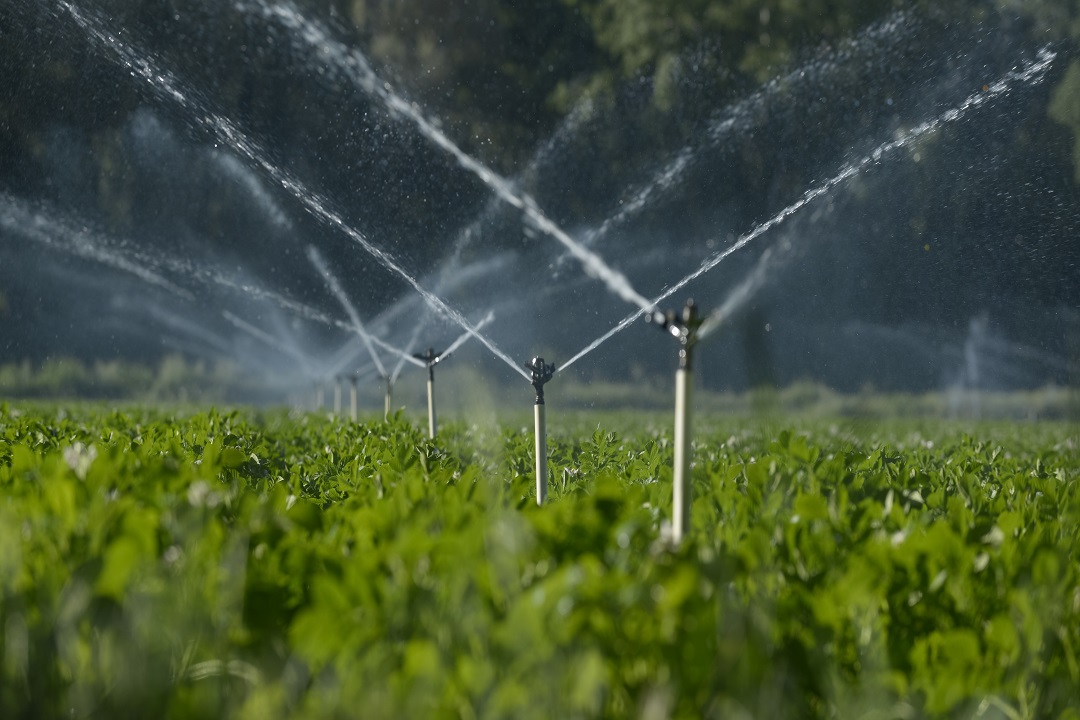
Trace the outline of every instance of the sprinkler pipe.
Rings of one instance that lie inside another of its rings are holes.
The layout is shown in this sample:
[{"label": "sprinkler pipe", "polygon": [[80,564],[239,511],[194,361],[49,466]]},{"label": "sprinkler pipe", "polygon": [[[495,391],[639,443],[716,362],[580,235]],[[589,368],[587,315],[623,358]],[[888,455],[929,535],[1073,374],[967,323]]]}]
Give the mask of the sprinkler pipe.
[{"label": "sprinkler pipe", "polygon": [[432,440],[436,437],[437,427],[434,393],[434,366],[449,355],[449,353],[443,353],[437,354],[430,346],[426,353],[420,354],[414,354],[413,357],[424,362],[428,370],[427,391],[428,407],[429,429],[429,436]]},{"label": "sprinkler pipe", "polygon": [[676,389],[674,427],[674,462],[672,528],[672,541],[679,544],[690,527],[691,484],[690,468],[691,430],[692,367],[693,351],[698,339],[698,331],[702,321],[693,300],[688,300],[680,315],[671,310],[665,313],[656,310],[648,319],[674,337],[680,344],[675,381]]},{"label": "sprinkler pipe", "polygon": [[552,377],[556,369],[555,364],[545,364],[543,357],[534,357],[530,362],[525,364],[525,368],[531,372],[531,383],[535,389],[534,416],[534,423],[536,470],[536,497],[537,505],[543,505],[546,500],[547,492],[547,469],[546,426],[544,392],[544,386]]}]

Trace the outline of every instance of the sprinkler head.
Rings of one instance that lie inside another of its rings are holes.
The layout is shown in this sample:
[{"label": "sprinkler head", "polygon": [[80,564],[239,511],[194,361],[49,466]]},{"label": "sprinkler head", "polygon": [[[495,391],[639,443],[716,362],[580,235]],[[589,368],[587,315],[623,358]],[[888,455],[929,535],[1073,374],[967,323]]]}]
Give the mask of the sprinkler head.
[{"label": "sprinkler head", "polygon": [[431,347],[424,353],[413,354],[413,357],[419,360],[424,361],[429,368],[433,366],[442,360],[449,356],[449,354],[437,353]]},{"label": "sprinkler head", "polygon": [[703,321],[698,312],[697,307],[692,299],[688,299],[681,313],[671,310],[664,312],[656,310],[647,316],[649,322],[658,325],[666,332],[675,338],[680,344],[679,356],[680,360],[680,367],[689,368],[690,362],[690,351],[698,339],[697,332]]},{"label": "sprinkler head", "polygon": [[535,404],[540,405],[544,404],[544,393],[543,388],[546,383],[550,381],[556,369],[555,364],[545,364],[543,357],[535,357],[528,363],[523,366],[531,372],[531,382],[536,392]]},{"label": "sprinkler head", "polygon": [[426,363],[426,366],[429,371],[429,378],[433,381],[434,371],[434,366],[439,362],[449,356],[449,354],[437,353],[430,346],[426,353],[418,354],[414,354],[413,357]]}]

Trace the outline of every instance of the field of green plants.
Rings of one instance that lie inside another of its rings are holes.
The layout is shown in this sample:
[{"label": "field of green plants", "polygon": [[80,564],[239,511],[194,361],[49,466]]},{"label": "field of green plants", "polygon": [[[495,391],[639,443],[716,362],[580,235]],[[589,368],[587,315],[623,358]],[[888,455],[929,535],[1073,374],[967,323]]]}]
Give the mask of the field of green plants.
[{"label": "field of green plants", "polygon": [[171,413],[162,410],[0,405],[0,718],[36,717],[693,718],[1080,717],[1080,458],[1076,425],[1045,423],[966,427],[895,423],[858,426],[792,419],[788,425],[698,417],[694,448],[692,532],[678,548],[663,539],[671,502],[670,418],[549,417],[550,496],[544,508],[533,501],[531,428],[450,425],[435,442],[403,418],[359,424],[318,416],[259,411]]}]

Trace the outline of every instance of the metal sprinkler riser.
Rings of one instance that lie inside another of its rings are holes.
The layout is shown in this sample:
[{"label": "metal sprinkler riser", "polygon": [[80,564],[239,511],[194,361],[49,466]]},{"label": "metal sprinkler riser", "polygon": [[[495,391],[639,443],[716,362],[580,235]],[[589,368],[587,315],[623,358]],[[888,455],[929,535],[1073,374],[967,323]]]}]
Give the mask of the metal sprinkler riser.
[{"label": "metal sprinkler riser", "polygon": [[428,404],[429,426],[429,436],[432,440],[436,437],[437,427],[434,393],[434,366],[442,360],[449,356],[449,354],[437,353],[430,346],[425,354],[413,354],[415,358],[425,362],[428,370],[427,392]]},{"label": "metal sprinkler riser", "polygon": [[702,323],[693,300],[688,300],[680,315],[670,310],[664,314],[657,310],[649,316],[650,322],[656,323],[679,342],[679,362],[676,372],[676,387],[674,429],[672,540],[678,544],[690,527],[691,484],[690,469],[691,429],[692,365],[693,349],[697,341],[697,331]]},{"label": "metal sprinkler riser", "polygon": [[531,372],[531,381],[536,393],[534,405],[534,426],[536,471],[536,497],[538,506],[546,502],[547,488],[546,416],[546,411],[544,399],[544,386],[552,377],[557,367],[553,364],[546,364],[542,357],[535,357],[523,366]]}]

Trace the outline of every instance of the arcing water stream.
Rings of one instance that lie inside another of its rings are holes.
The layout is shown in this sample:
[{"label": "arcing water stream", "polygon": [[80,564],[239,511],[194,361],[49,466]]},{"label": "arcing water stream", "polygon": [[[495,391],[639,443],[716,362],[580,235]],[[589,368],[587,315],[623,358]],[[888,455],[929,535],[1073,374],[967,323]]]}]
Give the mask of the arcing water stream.
[{"label": "arcing water stream", "polygon": [[236,4],[240,10],[257,12],[289,29],[293,36],[304,43],[305,56],[336,71],[339,77],[347,80],[360,90],[380,100],[393,116],[407,119],[429,140],[453,156],[462,167],[468,170],[506,202],[522,211],[535,225],[537,229],[558,241],[579,261],[588,275],[602,281],[613,294],[645,311],[654,309],[648,300],[634,289],[627,278],[604,262],[602,258],[572,238],[544,213],[530,196],[515,191],[510,182],[462,150],[420,112],[416,105],[408,102],[395,93],[389,84],[380,80],[365,57],[357,50],[338,41],[320,24],[304,16],[296,6],[289,2],[272,3],[261,0],[245,0]]},{"label": "arcing water stream", "polygon": [[772,79],[757,91],[726,108],[710,122],[703,141],[695,141],[681,148],[651,180],[633,192],[628,200],[620,204],[619,210],[607,218],[585,238],[590,245],[598,243],[613,230],[625,224],[643,210],[678,188],[683,177],[694,162],[695,155],[712,148],[737,142],[739,136],[753,131],[757,118],[769,112],[771,99],[783,93],[792,93],[794,88],[816,87],[825,82],[834,82],[839,70],[851,63],[871,63],[877,61],[913,35],[919,29],[914,17],[910,12],[899,11],[867,28],[854,37],[843,42],[826,56],[801,65],[785,75]]},{"label": "arcing water stream", "polygon": [[[907,131],[900,137],[882,144],[856,162],[846,165],[836,174],[822,183],[807,190],[799,200],[786,207],[771,218],[740,237],[731,245],[706,258],[699,267],[663,291],[653,302],[654,307],[715,267],[727,258],[787,219],[808,204],[830,192],[869,167],[880,162],[888,155],[946,124],[963,118],[971,111],[1005,95],[1015,86],[1041,82],[1057,54],[1046,47],[1038,51],[1037,58],[1010,71],[991,85],[969,96],[960,104]],[[647,312],[643,309],[631,314],[561,365],[560,370],[564,370],[611,338]],[[719,327],[721,318],[706,318],[709,334]]]},{"label": "arcing water stream", "polygon": [[528,380],[529,376],[517,363],[466,320],[464,316],[425,288],[394,259],[386,252],[372,243],[360,232],[348,224],[341,215],[332,208],[326,199],[308,189],[289,172],[270,161],[267,153],[226,118],[209,110],[209,105],[154,62],[150,54],[138,51],[106,28],[104,22],[94,14],[81,10],[67,0],[55,0],[60,8],[70,16],[86,35],[100,47],[112,54],[131,75],[146,82],[156,94],[185,110],[194,121],[259,168],[276,183],[290,193],[320,222],[343,233],[367,252],[384,267],[407,282],[430,306],[462,327],[517,373]]},{"label": "arcing water stream", "polygon": [[84,228],[69,227],[62,221],[16,198],[0,193],[0,228],[19,234],[26,238],[64,252],[109,266],[132,275],[147,283],[190,301],[195,297],[187,290],[176,285],[164,277],[148,262],[144,262],[132,252],[122,247],[115,247],[104,238],[95,236]]},{"label": "arcing water stream", "polygon": [[[387,371],[374,347],[373,339],[364,326],[355,307],[337,278],[332,272],[324,259],[317,249],[312,246],[308,246],[307,253],[309,259],[322,276],[333,294],[347,313],[353,325],[354,330],[364,344],[380,376],[389,378]],[[405,353],[401,353],[401,357],[405,358]]]}]

